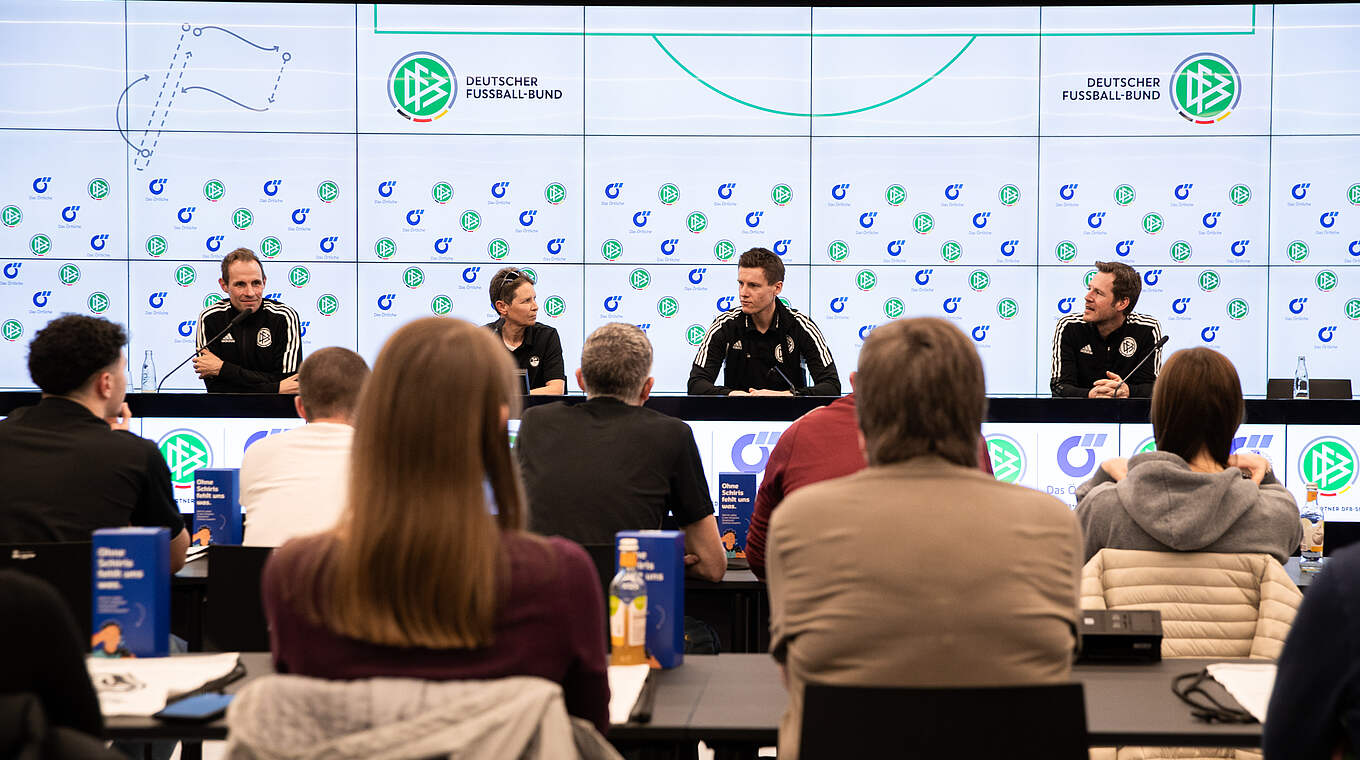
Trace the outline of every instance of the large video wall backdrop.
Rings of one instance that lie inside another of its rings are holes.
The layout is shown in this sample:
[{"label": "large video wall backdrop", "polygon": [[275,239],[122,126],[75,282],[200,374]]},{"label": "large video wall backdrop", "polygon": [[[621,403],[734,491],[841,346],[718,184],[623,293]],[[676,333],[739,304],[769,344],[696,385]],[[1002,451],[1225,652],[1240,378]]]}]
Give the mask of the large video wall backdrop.
[{"label": "large video wall backdrop", "polygon": [[[31,335],[60,312],[96,313],[129,325],[133,378],[148,354],[162,374],[191,351],[196,313],[219,296],[217,259],[244,244],[264,258],[269,292],[301,312],[306,350],[339,343],[374,358],[384,338],[405,321],[434,313],[488,322],[487,276],[501,265],[529,266],[537,274],[541,320],[561,331],[568,367],[576,366],[583,335],[611,319],[641,324],[657,346],[657,390],[682,393],[695,346],[716,314],[734,304],[736,255],[757,244],[778,251],[788,266],[784,298],[820,323],[845,377],[873,326],[906,315],[942,315],[974,337],[994,395],[1047,394],[1053,323],[1079,308],[1095,260],[1123,260],[1143,272],[1142,311],[1160,319],[1171,349],[1210,345],[1234,359],[1249,394],[1262,395],[1267,377],[1291,377],[1302,354],[1312,377],[1360,377],[1360,6],[1350,5],[966,8],[661,8],[12,1],[0,9],[0,388],[29,388],[24,359]],[[184,369],[165,388],[202,389]]]}]

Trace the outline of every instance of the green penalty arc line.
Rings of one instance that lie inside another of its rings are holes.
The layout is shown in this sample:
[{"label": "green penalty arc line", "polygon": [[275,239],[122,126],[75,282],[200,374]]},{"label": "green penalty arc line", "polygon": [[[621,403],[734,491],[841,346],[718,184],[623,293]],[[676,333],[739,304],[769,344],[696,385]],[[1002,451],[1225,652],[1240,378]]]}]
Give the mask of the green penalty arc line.
[{"label": "green penalty arc line", "polygon": [[845,116],[864,112],[884,106],[902,98],[924,87],[950,67],[979,37],[973,36],[942,66],[928,77],[912,87],[892,97],[877,103],[854,109],[836,112],[818,113],[795,112],[769,108],[744,100],[722,90],[705,80],[687,67],[663,44],[659,36],[653,35],[652,38],[660,48],[678,67],[695,80],[718,95],[750,108],[764,112],[778,115],[800,117],[830,117]]}]

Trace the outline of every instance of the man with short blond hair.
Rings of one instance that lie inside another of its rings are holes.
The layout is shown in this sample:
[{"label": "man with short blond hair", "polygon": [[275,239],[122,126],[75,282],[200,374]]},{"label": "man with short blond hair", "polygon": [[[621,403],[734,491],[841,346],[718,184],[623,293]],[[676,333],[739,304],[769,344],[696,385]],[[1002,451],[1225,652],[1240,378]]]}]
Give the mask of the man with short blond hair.
[{"label": "man with short blond hair", "polygon": [[726,556],[721,544],[698,449],[687,423],[643,407],[655,380],[650,375],[653,353],[648,337],[635,325],[615,322],[599,327],[586,339],[576,379],[589,398],[583,403],[558,402],[525,409],[515,442],[528,503],[530,529],[537,533],[561,535],[583,544],[612,544],[617,530],[659,529],[668,511],[685,533],[686,560],[690,573],[709,580],[721,580],[726,569]]},{"label": "man with short blond hair", "polygon": [[346,504],[349,475],[349,459],[353,430],[352,424],[362,388],[371,371],[362,357],[347,348],[327,347],[314,352],[303,362],[299,375],[300,394],[293,400],[298,415],[307,422],[301,427],[264,438],[247,447],[240,471],[241,503],[246,512],[244,545],[277,546],[290,538],[332,528]]}]

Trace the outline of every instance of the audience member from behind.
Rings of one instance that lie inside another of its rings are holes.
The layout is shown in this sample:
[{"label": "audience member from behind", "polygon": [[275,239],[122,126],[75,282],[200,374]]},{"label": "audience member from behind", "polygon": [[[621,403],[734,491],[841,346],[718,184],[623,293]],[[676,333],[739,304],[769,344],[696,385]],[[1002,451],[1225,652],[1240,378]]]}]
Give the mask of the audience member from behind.
[{"label": "audience member from behind", "polygon": [[1238,373],[1226,356],[1205,347],[1176,351],[1164,366],[1152,392],[1151,417],[1157,450],[1125,458],[1108,459],[1077,491],[1077,512],[1085,537],[1084,558],[1089,559],[1103,548],[1228,553],[1266,553],[1283,563],[1300,544],[1302,533],[1297,505],[1291,494],[1276,479],[1266,458],[1246,452],[1230,454],[1232,438],[1243,420],[1244,404]]},{"label": "audience member from behind", "polygon": [[686,560],[692,574],[713,581],[721,580],[726,569],[726,556],[720,541],[707,483],[693,433],[685,422],[643,407],[655,380],[650,374],[654,352],[645,332],[633,325],[616,321],[597,328],[585,341],[576,380],[588,397],[586,402],[572,405],[561,402],[525,409],[517,436],[516,449],[524,478],[531,530],[542,534],[563,536],[583,544],[613,544],[616,531],[658,529],[669,511],[685,532]]},{"label": "audience member from behind", "polygon": [[1351,546],[1328,558],[1325,567],[1307,589],[1281,653],[1263,732],[1262,746],[1267,759],[1324,760],[1353,756],[1360,747],[1360,546]]},{"label": "audience member from behind", "polygon": [[[766,577],[765,554],[768,525],[773,511],[786,496],[807,485],[854,473],[864,468],[867,463],[860,445],[854,394],[850,393],[826,406],[812,410],[792,423],[779,438],[769,457],[756,498],[746,541],[746,557],[754,574],[762,580]],[[978,435],[978,468],[988,474],[993,474],[984,438]],[[849,379],[853,389],[857,373],[851,371]]]},{"label": "audience member from behind", "polygon": [[524,500],[509,444],[507,419],[519,398],[510,357],[490,332],[456,318],[426,318],[403,325],[385,344],[361,395],[356,419],[347,505],[336,529],[288,542],[274,552],[264,570],[263,596],[275,665],[280,672],[340,680],[391,677],[443,680],[489,679],[518,675],[537,676],[562,684],[567,710],[604,731],[608,724],[608,689],[601,589],[591,559],[579,546],[560,538],[546,539],[524,532]]},{"label": "audience member from behind", "polygon": [[67,314],[52,321],[36,334],[30,346],[28,362],[31,379],[43,391],[39,404],[19,409],[0,423],[0,535],[0,543],[89,541],[95,529],[132,526],[167,527],[170,537],[171,572],[182,568],[190,538],[174,500],[168,467],[154,444],[129,432],[130,412],[124,400],[127,382],[126,333],[121,326],[100,318]]},{"label": "audience member from behind", "polygon": [[349,458],[353,432],[353,418],[361,389],[371,371],[361,355],[342,347],[326,347],[306,357],[299,372],[300,395],[293,400],[297,412],[307,425],[259,440],[246,450],[240,471],[241,503],[246,511],[244,545],[277,546],[290,538],[333,528],[345,504],[349,475]]},{"label": "audience member from behind", "polygon": [[779,758],[796,758],[801,727],[804,684],[896,686],[989,686],[1063,682],[1069,679],[1076,624],[1081,538],[1074,515],[1059,500],[1031,489],[998,481],[977,469],[978,436],[986,402],[981,361],[969,338],[948,322],[931,317],[893,321],[873,330],[860,352],[856,384],[857,411],[868,467],[854,474],[804,487],[784,500],[772,517],[767,561],[771,619],[771,653],[783,666],[790,699],[779,733]]}]

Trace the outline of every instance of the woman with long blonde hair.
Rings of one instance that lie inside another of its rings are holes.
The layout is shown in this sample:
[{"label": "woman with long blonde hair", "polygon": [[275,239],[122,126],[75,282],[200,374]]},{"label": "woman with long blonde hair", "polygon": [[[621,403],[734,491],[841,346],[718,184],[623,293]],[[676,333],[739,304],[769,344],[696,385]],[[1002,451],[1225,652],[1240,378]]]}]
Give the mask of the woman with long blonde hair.
[{"label": "woman with long blonde hair", "polygon": [[586,552],[569,541],[526,534],[524,500],[508,439],[507,418],[518,402],[511,359],[489,332],[459,319],[425,318],[402,326],[384,345],[360,399],[351,458],[349,499],[338,525],[331,531],[290,541],[274,553],[264,571],[263,598],[277,670],[321,678],[409,677],[436,680],[539,676],[562,684],[568,711],[606,730],[608,699],[603,602],[596,572]]}]

